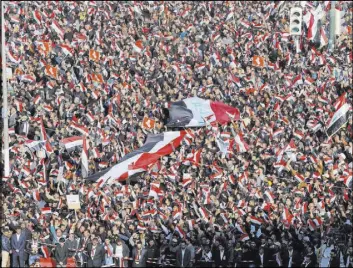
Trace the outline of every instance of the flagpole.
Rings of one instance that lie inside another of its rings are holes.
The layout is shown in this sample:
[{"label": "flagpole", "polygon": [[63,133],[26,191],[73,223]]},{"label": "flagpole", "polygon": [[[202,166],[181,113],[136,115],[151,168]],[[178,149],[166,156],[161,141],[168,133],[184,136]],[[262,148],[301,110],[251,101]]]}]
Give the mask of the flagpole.
[{"label": "flagpole", "polygon": [[331,5],[330,16],[330,34],[328,47],[331,52],[334,50],[336,38],[335,33],[335,26],[336,28],[335,22],[336,18],[335,5],[335,1],[330,1]]},{"label": "flagpole", "polygon": [[2,35],[2,79],[3,83],[2,87],[3,103],[2,114],[4,122],[3,121],[4,129],[3,135],[4,151],[4,177],[8,177],[10,173],[9,154],[9,145],[8,122],[8,102],[7,98],[8,98],[7,88],[6,65],[5,34],[4,10],[4,5],[5,1],[3,1],[1,5],[1,13]]}]

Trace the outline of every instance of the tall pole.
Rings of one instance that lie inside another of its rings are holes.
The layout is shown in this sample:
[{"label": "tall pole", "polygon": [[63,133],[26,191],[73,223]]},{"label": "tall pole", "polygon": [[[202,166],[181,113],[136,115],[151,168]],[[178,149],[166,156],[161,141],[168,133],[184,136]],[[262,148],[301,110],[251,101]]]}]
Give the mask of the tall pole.
[{"label": "tall pole", "polygon": [[328,47],[330,51],[332,51],[334,50],[336,35],[335,37],[335,32],[336,24],[335,26],[336,20],[335,15],[336,17],[335,6],[335,1],[329,1],[331,2],[330,19],[330,30],[329,45]]},{"label": "tall pole", "polygon": [[7,83],[6,60],[5,37],[5,32],[4,9],[4,5],[5,1],[2,1],[1,6],[1,13],[2,35],[2,43],[1,47],[2,51],[2,77],[3,85],[2,83],[3,103],[3,110],[2,114],[3,118],[3,127],[4,125],[3,137],[4,151],[3,149],[4,159],[4,177],[8,177],[10,173],[9,150],[9,145],[8,122],[8,104]]}]

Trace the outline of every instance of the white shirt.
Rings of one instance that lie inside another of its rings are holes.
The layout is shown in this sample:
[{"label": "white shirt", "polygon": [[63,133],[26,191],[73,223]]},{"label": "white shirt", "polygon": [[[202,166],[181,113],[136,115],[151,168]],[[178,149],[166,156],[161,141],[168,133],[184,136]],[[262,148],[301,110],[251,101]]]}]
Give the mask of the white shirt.
[{"label": "white shirt", "polygon": [[287,252],[289,252],[289,261],[288,266],[289,268],[293,265],[292,264],[293,250]]},{"label": "white shirt", "polygon": [[22,234],[16,234],[17,240],[19,240],[21,235]]},{"label": "white shirt", "polygon": [[261,263],[263,266],[263,256],[265,255],[261,254],[260,255]]},{"label": "white shirt", "polygon": [[117,245],[116,248],[116,257],[120,258],[123,257],[123,246],[122,245],[120,246]]},{"label": "white shirt", "polygon": [[222,262],[224,254],[224,250],[222,251],[220,251],[220,259]]}]

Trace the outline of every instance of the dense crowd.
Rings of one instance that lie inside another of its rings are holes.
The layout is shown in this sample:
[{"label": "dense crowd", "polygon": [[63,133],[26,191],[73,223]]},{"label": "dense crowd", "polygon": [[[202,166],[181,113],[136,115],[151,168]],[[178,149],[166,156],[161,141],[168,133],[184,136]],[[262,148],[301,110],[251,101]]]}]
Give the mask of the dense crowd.
[{"label": "dense crowd", "polygon": [[[58,266],[65,266],[71,258],[84,267],[99,267],[106,265],[141,267],[169,266],[188,267],[255,267],[353,267],[352,226],[352,191],[353,139],[352,118],[332,136],[326,134],[327,123],[337,109],[337,100],[352,105],[352,1],[336,1],[336,8],[341,10],[341,33],[336,36],[334,51],[328,49],[330,18],[330,1],[256,1],[162,2],[156,1],[131,2],[87,1],[12,1],[6,3],[5,17],[7,62],[13,73],[9,80],[10,176],[2,178],[2,267],[22,267],[36,264],[41,257],[53,257]],[[195,96],[225,103],[240,110],[241,119],[224,125],[217,124],[188,130],[193,138],[143,172],[133,176],[124,181],[101,185],[84,179],[81,168],[81,146],[67,147],[64,139],[86,135],[88,142],[88,176],[114,165],[125,155],[141,147],[148,134],[174,130],[165,126],[165,108],[169,103]],[[289,10],[297,4],[303,8],[303,33],[299,38],[300,53],[296,52],[294,38],[289,35]],[[216,141],[218,134],[232,138],[241,132],[246,147],[241,149],[234,143],[226,155],[220,153]],[[75,211],[67,208],[66,194],[79,194],[81,208]],[[316,35],[309,38],[308,31],[313,31],[310,13],[319,18]],[[202,148],[200,164],[194,165],[189,157]],[[148,129],[143,125],[144,117],[155,121],[154,129]],[[253,56],[263,60],[263,66],[254,66]],[[158,191],[158,195],[151,195],[152,184]],[[193,182],[185,185],[181,182],[189,177]]]}]

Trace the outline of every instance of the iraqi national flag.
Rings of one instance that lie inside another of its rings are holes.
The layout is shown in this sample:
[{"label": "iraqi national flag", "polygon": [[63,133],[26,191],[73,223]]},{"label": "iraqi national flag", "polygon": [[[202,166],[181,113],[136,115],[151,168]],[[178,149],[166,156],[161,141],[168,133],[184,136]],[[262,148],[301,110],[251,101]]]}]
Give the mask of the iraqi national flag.
[{"label": "iraqi national flag", "polygon": [[158,195],[161,193],[160,184],[155,183],[151,183],[149,195],[147,196],[151,196],[157,199],[158,199]]},{"label": "iraqi national flag", "polygon": [[27,146],[31,152],[34,152],[40,150],[42,145],[43,145],[43,141],[36,141],[32,140],[29,140],[25,141],[25,146]]},{"label": "iraqi national flag", "polygon": [[66,149],[70,149],[75,147],[78,146],[82,146],[83,142],[83,137],[79,136],[71,136],[73,137],[66,138],[61,140],[60,143],[65,146]]},{"label": "iraqi national flag", "polygon": [[202,219],[208,222],[208,218],[209,216],[205,208],[201,207],[199,207],[199,210],[198,208],[201,217]]},{"label": "iraqi national flag", "polygon": [[41,208],[41,214],[44,215],[52,213],[51,208],[49,207],[43,207],[45,208]]},{"label": "iraqi national flag", "polygon": [[65,55],[73,57],[74,55],[74,50],[71,46],[64,44],[60,45],[60,46],[62,50]]},{"label": "iraqi national flag", "polygon": [[328,44],[328,40],[324,27],[321,27],[320,32],[320,48],[326,46]]},{"label": "iraqi national flag", "polygon": [[314,84],[315,81],[309,76],[307,76],[306,78],[305,76],[304,84],[310,85],[310,86]]},{"label": "iraqi national flag", "polygon": [[191,179],[190,174],[189,176],[185,176],[185,175],[189,175],[188,174],[184,174],[182,184],[184,188],[185,188],[192,183],[192,177]]},{"label": "iraqi national flag", "polygon": [[88,176],[88,152],[86,136],[85,137],[84,135],[82,144],[83,142],[81,157],[81,169],[82,177],[85,178]]},{"label": "iraqi national flag", "polygon": [[250,221],[255,224],[260,225],[263,223],[263,219],[262,221],[261,219],[254,216],[250,216]]},{"label": "iraqi national flag", "polygon": [[326,132],[329,137],[330,137],[335,134],[338,130],[346,124],[349,118],[352,114],[352,107],[347,103],[345,103],[336,111],[332,117],[328,122],[326,126]]},{"label": "iraqi national flag", "polygon": [[292,86],[293,87],[300,85],[304,84],[303,83],[302,76],[300,73],[293,81]]},{"label": "iraqi national flag", "polygon": [[315,38],[318,30],[318,16],[311,13],[310,16],[310,18],[308,24],[308,31],[307,38],[312,41],[314,41]]},{"label": "iraqi national flag", "polygon": [[124,181],[130,176],[147,170],[149,165],[156,163],[160,157],[171,154],[176,148],[180,146],[186,134],[186,131],[177,131],[173,132],[167,132],[159,134],[149,134],[143,146],[136,150],[126,155],[115,165],[98,173],[91,175],[87,179],[91,181],[96,181],[101,178],[104,182],[110,184],[116,181]]},{"label": "iraqi national flag", "polygon": [[244,242],[250,239],[248,234],[243,234],[243,236],[242,234],[240,238],[239,238],[241,242]]},{"label": "iraqi national flag", "polygon": [[186,236],[186,234],[181,227],[177,225],[175,228],[175,231],[179,234],[181,238],[185,238]]},{"label": "iraqi national flag", "polygon": [[282,215],[282,218],[283,220],[289,222],[287,223],[291,223],[293,216],[289,211],[288,208],[284,208]]},{"label": "iraqi national flag", "polygon": [[345,185],[346,185],[349,189],[352,182],[352,173],[350,174],[349,175],[345,177],[343,181]]},{"label": "iraqi national flag", "polygon": [[297,173],[298,174],[294,174],[296,175],[294,176],[296,180],[300,183],[304,182],[305,180],[303,176],[301,174]]},{"label": "iraqi national flag", "polygon": [[71,122],[71,124],[69,126],[79,132],[84,135],[89,135],[89,129],[84,126],[77,124],[73,122]]},{"label": "iraqi national flag", "polygon": [[195,127],[206,126],[205,118],[209,118],[209,123],[216,122],[223,124],[230,122],[230,118],[226,113],[234,115],[235,119],[239,120],[240,116],[239,109],[232,107],[220,102],[214,102],[209,100],[205,100],[197,97],[192,97],[171,104],[167,111],[165,110],[166,115],[168,118],[167,125],[165,126],[172,127]]},{"label": "iraqi national flag", "polygon": [[51,26],[51,27],[61,39],[63,39],[65,34],[65,31],[63,29],[56,20],[53,20]]},{"label": "iraqi national flag", "polygon": [[133,45],[134,52],[135,50],[137,53],[141,53],[143,50],[144,49],[142,40],[137,40]]},{"label": "iraqi national flag", "polygon": [[194,220],[187,220],[188,227],[190,231],[193,230],[194,230],[194,225],[195,227],[196,221]]},{"label": "iraqi national flag", "polygon": [[21,57],[19,56],[14,55],[11,51],[8,51],[8,59],[12,62],[16,64],[19,64],[21,61]]},{"label": "iraqi national flag", "polygon": [[41,96],[38,94],[34,99],[34,101],[33,101],[35,105],[38,105],[41,99]]},{"label": "iraqi national flag", "polygon": [[13,15],[15,16],[10,16],[10,21],[13,23],[17,23],[15,24],[20,23],[20,19],[19,16]]},{"label": "iraqi national flag", "polygon": [[41,200],[39,190],[37,189],[36,188],[33,192],[33,199],[38,202]]},{"label": "iraqi national flag", "polygon": [[36,82],[36,78],[34,76],[26,74],[27,75],[22,75],[20,80],[24,82],[32,83]]},{"label": "iraqi national flag", "polygon": [[230,81],[236,84],[237,86],[237,87],[241,88],[242,86],[240,82],[240,78],[236,77],[235,75],[231,75],[231,77]]},{"label": "iraqi national flag", "polygon": [[268,190],[266,190],[264,194],[265,194],[265,195],[269,200],[270,203],[274,204],[275,197],[272,192],[271,192]]},{"label": "iraqi national flag", "polygon": [[243,20],[241,20],[240,23],[240,25],[247,29],[248,29],[252,26],[250,24]]},{"label": "iraqi national flag", "polygon": [[297,139],[302,140],[304,137],[304,132],[303,134],[300,130],[296,130],[293,134]]},{"label": "iraqi national flag", "polygon": [[343,93],[337,100],[334,104],[335,109],[338,110],[347,102],[346,97],[346,93]]},{"label": "iraqi national flag", "polygon": [[42,20],[42,18],[41,13],[37,10],[36,10],[32,12],[33,18],[36,22],[37,24],[41,24]]},{"label": "iraqi national flag", "polygon": [[245,141],[241,132],[238,132],[234,140],[236,144],[238,152],[243,153],[243,152],[247,152],[249,148],[249,146]]}]

